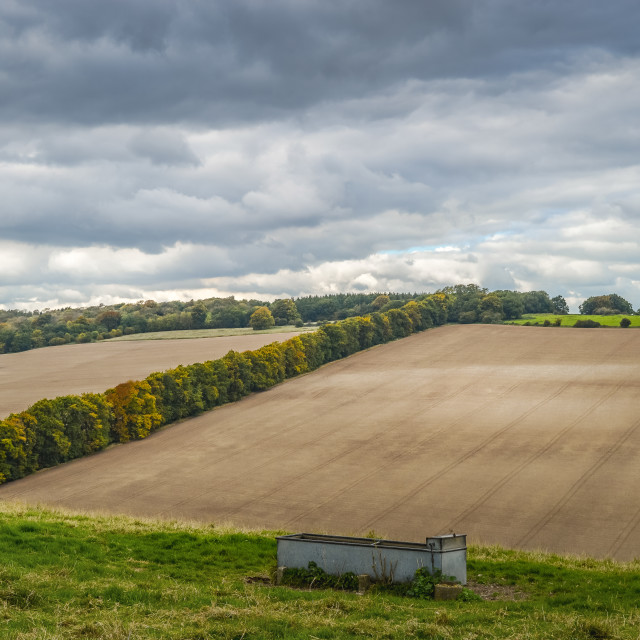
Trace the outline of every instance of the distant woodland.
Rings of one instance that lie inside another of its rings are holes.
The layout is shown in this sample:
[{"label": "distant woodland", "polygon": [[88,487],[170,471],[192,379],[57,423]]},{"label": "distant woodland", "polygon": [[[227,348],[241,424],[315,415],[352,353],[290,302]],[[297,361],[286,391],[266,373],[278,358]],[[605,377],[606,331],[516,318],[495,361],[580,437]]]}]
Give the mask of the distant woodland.
[{"label": "distant woodland", "polygon": [[[332,295],[303,297],[269,302],[257,300],[238,300],[233,297],[183,301],[157,302],[153,300],[79,308],[47,309],[32,311],[0,310],[0,353],[18,352],[40,347],[100,341],[135,333],[191,329],[281,326],[331,322],[400,308],[410,301],[422,301],[430,295],[426,293],[346,293]],[[569,309],[563,296],[550,297],[545,291],[518,292],[506,290],[491,291],[473,284],[450,286],[435,292],[443,297],[449,323],[498,323],[519,318],[528,313],[568,314]],[[588,298],[579,309],[584,314],[634,314],[631,304],[615,293]]]}]

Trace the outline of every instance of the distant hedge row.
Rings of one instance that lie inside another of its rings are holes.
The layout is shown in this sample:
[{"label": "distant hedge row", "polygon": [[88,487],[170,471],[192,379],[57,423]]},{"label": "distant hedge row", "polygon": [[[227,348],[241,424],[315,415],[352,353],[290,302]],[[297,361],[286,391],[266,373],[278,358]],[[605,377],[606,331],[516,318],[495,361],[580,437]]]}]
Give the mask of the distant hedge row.
[{"label": "distant hedge row", "polygon": [[102,449],[111,444],[144,438],[159,427],[239,399],[252,392],[266,389],[280,382],[367,348],[446,323],[445,295],[435,294],[418,301],[412,301],[400,308],[325,325],[313,333],[304,333],[280,343],[276,342],[252,351],[230,352],[220,359],[153,373],[143,380],[125,382],[103,393],[88,393],[40,400],[26,410],[0,421],[0,484]]}]

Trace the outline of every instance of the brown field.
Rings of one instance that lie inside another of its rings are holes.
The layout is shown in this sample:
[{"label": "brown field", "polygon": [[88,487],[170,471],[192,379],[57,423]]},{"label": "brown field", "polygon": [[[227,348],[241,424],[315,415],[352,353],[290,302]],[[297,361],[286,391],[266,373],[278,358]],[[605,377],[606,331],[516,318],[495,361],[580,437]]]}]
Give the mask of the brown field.
[{"label": "brown field", "polygon": [[290,333],[251,334],[223,337],[196,339],[110,341],[42,348],[14,354],[0,354],[0,418],[25,409],[39,399],[88,392],[101,392],[112,386],[131,379],[140,380],[155,371],[162,371],[183,364],[188,364],[219,358],[232,349],[239,351],[251,350],[275,341],[283,341],[295,335]]},{"label": "brown field", "polygon": [[121,446],[0,487],[0,498],[148,516],[232,522],[243,525],[349,534],[375,533],[396,539],[419,540],[428,535],[453,531],[468,533],[472,540],[523,548],[539,548],[629,560],[640,553],[640,332],[615,329],[586,330],[506,326],[459,325],[440,328],[365,352],[155,434],[147,440]]}]

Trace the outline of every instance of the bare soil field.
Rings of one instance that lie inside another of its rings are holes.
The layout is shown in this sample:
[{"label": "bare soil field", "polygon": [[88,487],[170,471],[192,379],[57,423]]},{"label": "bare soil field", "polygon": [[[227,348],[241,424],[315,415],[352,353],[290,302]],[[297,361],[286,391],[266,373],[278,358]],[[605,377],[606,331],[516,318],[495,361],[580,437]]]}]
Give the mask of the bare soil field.
[{"label": "bare soil field", "polygon": [[640,332],[617,329],[578,329],[506,326],[459,325],[439,328],[363,352],[302,377],[156,433],[146,440],[117,447],[0,487],[0,499],[18,499],[79,509],[224,522],[294,531],[314,531],[358,535],[374,530],[379,536],[418,541],[429,535],[451,532],[468,533],[473,541],[629,560],[640,553]]},{"label": "bare soil field", "polygon": [[14,354],[0,354],[0,418],[25,409],[36,401],[48,397],[89,392],[101,392],[123,381],[142,379],[154,371],[162,371],[183,364],[188,364],[219,358],[232,349],[239,351],[252,350],[275,341],[283,341],[292,337],[294,333],[270,333],[196,339],[109,341],[42,348]]}]

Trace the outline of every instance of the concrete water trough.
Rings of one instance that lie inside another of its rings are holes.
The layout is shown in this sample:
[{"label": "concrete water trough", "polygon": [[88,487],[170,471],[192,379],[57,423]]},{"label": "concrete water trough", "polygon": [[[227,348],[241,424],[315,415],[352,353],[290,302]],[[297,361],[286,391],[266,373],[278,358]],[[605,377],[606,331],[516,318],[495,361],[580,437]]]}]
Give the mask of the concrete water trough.
[{"label": "concrete water trough", "polygon": [[369,575],[373,581],[407,582],[412,580],[417,569],[424,567],[432,574],[439,570],[446,576],[450,576],[462,584],[466,584],[466,534],[451,534],[426,538],[426,543],[418,543],[366,538],[336,536],[306,533],[300,533],[277,537],[277,567],[296,568],[307,568],[310,562],[314,562],[328,574],[339,575],[350,572],[360,575]]}]

